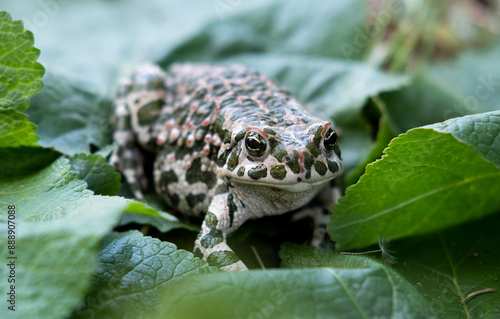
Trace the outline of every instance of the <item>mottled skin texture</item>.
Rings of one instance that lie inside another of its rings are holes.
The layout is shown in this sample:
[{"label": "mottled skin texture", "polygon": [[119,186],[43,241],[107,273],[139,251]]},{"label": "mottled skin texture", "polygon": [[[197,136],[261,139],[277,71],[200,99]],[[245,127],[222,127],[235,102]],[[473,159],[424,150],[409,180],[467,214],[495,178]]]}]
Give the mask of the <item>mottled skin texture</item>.
[{"label": "mottled skin texture", "polygon": [[331,206],[337,201],[338,194],[329,187],[331,180],[341,172],[342,166],[340,152],[336,144],[337,136],[330,122],[316,118],[303,109],[295,98],[261,74],[241,66],[219,66],[180,64],[171,67],[166,74],[156,66],[144,65],[136,69],[132,76],[121,81],[115,106],[115,149],[110,160],[125,176],[137,198],[143,199],[142,190],[147,184],[143,170],[142,154],[138,145],[156,154],[153,173],[156,190],[171,207],[187,215],[204,216],[202,229],[195,243],[195,254],[212,264],[227,270],[246,270],[245,266],[226,243],[226,237],[246,220],[271,215],[276,215],[303,208],[297,216],[313,216],[316,227],[311,244],[318,246],[325,233]]}]

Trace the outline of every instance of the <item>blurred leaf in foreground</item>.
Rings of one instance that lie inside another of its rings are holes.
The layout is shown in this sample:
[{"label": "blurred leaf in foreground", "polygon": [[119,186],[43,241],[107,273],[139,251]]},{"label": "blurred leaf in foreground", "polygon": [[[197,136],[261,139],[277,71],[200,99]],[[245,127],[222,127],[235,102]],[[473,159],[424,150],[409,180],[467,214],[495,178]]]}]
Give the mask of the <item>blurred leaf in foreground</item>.
[{"label": "blurred leaf in foreground", "polygon": [[218,268],[210,266],[205,262],[195,257],[192,253],[182,250],[177,250],[176,245],[153,238],[143,236],[139,231],[131,231],[123,233],[114,233],[106,237],[101,244],[102,248],[99,254],[99,261],[97,270],[93,277],[92,286],[85,299],[84,306],[74,312],[72,318],[106,317],[119,318],[145,318],[147,314],[154,314],[158,301],[158,290],[167,284],[193,274],[204,274],[222,271]]},{"label": "blurred leaf in foreground", "polygon": [[342,261],[333,262],[327,258],[314,258],[315,250],[309,247],[304,249],[293,247],[281,253],[285,266],[310,267],[325,267],[323,268],[289,269],[213,274],[199,277],[190,277],[168,285],[164,289],[160,294],[160,306],[157,318],[238,318],[259,317],[284,318],[434,318],[432,311],[421,295],[407,282],[393,271],[378,263],[362,257],[338,256]]}]

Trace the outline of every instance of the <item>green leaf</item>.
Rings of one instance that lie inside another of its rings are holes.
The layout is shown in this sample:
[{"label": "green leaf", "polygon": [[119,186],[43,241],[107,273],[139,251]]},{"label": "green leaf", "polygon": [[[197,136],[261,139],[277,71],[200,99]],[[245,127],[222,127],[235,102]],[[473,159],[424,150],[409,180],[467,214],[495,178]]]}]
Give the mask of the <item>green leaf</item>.
[{"label": "green leaf", "polygon": [[434,318],[432,312],[423,298],[403,279],[379,264],[365,259],[347,258],[352,261],[348,267],[274,270],[214,274],[201,277],[190,277],[166,286],[160,296],[160,305],[157,318],[251,318],[255,317],[280,318]]},{"label": "green leaf", "polygon": [[183,228],[194,231],[199,232],[200,228],[193,224],[189,224],[181,221],[173,215],[152,208],[145,204],[137,202],[133,202],[128,206],[126,215],[125,213],[120,221],[120,225],[126,225],[130,223],[135,223],[145,225],[150,225],[158,229],[160,232],[165,233],[173,229],[179,228]]},{"label": "green leaf", "polygon": [[106,195],[117,195],[121,187],[121,177],[119,173],[115,171],[114,167],[108,164],[102,156],[93,154],[92,155],[78,154],[70,158],[71,170],[77,173],[80,180],[84,180],[87,184],[87,187],[92,190],[95,194]]},{"label": "green leaf", "polygon": [[[352,1],[346,0],[330,2],[320,1],[305,2],[294,0],[273,0],[237,4],[220,1],[213,2],[214,10],[222,21],[210,21],[163,58],[160,64],[167,65],[173,62],[184,61],[212,61],[245,52],[271,52],[293,54],[309,54],[317,56],[325,56],[349,59],[361,59],[369,45],[368,36],[364,35],[365,19],[368,13],[366,4],[362,1]],[[336,27],[342,24],[342,28]]]},{"label": "green leaf", "polygon": [[[117,223],[121,215],[131,202],[122,198],[97,196],[85,188],[85,182],[78,180],[78,176],[70,170],[68,159],[60,158],[47,167],[31,175],[11,177],[0,181],[0,206],[4,208],[0,212],[0,227],[6,230],[8,221],[15,221],[15,251],[13,255],[6,249],[0,250],[0,258],[7,261],[7,256],[16,256],[16,315],[22,318],[30,317],[34,314],[39,318],[65,318],[79,302],[86,292],[92,274],[97,265],[98,243]],[[15,219],[7,218],[7,205],[15,205]],[[5,267],[0,267],[0,275],[7,279],[9,269]],[[0,294],[6,295],[7,285],[0,285]],[[7,307],[1,307],[0,316],[5,318]],[[7,248],[5,237],[0,243]]]},{"label": "green leaf", "polygon": [[[420,316],[429,318],[434,316],[433,312],[430,308],[429,305],[417,290],[398,273],[388,266],[379,263],[369,258],[357,256],[340,255],[332,251],[296,244],[286,243],[281,246],[280,256],[282,260],[282,267],[297,268],[326,267],[331,267],[337,269],[349,269],[353,271],[357,271],[361,274],[368,269],[380,271],[385,273],[385,277],[383,281],[376,284],[383,285],[385,289],[392,289],[392,299],[393,307],[386,306],[393,309],[392,317],[404,316],[404,311],[418,312]],[[371,288],[363,287],[373,293],[384,294],[377,288]],[[362,277],[357,279],[370,283],[373,279],[369,277]],[[370,298],[368,291],[364,296],[362,293],[360,298]],[[410,308],[414,310],[407,310]]]},{"label": "green leaf", "polygon": [[29,122],[27,115],[12,109],[0,109],[0,147],[7,147],[30,146],[35,145],[39,138],[35,134],[37,126]]},{"label": "green leaf", "polygon": [[499,128],[500,124],[500,111],[491,112],[457,118],[449,120],[443,123],[438,123],[427,127],[439,132],[452,134],[456,139],[473,147],[482,155],[485,160],[490,161],[500,168],[500,132]]},{"label": "green leaf", "polygon": [[[67,210],[75,209],[79,199],[88,198],[92,196],[92,192],[86,189],[86,183],[79,180],[77,175],[70,170],[68,160],[64,158],[60,158],[49,166],[31,175],[21,178],[16,177],[0,180],[1,198],[1,203],[7,205],[11,204],[23,208],[18,210],[16,218],[28,222],[41,222],[53,220],[65,215]],[[62,200],[65,206],[60,205]]]},{"label": "green leaf", "polygon": [[[393,239],[418,234],[426,233],[482,217],[497,211],[500,206],[500,169],[484,159],[483,154],[490,156],[489,160],[497,160],[500,128],[498,124],[500,111],[454,119],[445,123],[412,130],[393,140],[385,151],[387,155],[367,167],[366,172],[357,184],[347,189],[346,194],[333,209],[333,213],[329,228],[333,239],[341,250],[364,247],[377,242],[378,236]],[[465,144],[454,137],[458,136],[471,144]],[[440,132],[448,130],[454,134]]]},{"label": "green leaf", "polygon": [[474,51],[467,51],[463,53],[456,59],[447,63],[435,63],[419,71],[414,77],[411,85],[399,91],[383,94],[382,99],[386,102],[389,116],[392,122],[396,124],[400,133],[415,127],[443,121],[450,118],[490,111],[499,110],[500,101],[500,65],[496,63],[500,50],[500,40],[496,44],[486,49]]},{"label": "green leaf", "polygon": [[27,116],[19,112],[27,109],[29,102],[28,98],[38,92],[43,86],[41,79],[44,73],[44,69],[36,60],[39,55],[39,50],[33,47],[34,40],[31,32],[24,30],[23,25],[21,21],[12,21],[11,16],[7,13],[0,10],[0,147],[7,147],[35,145],[39,137],[35,136],[36,126],[28,121]]},{"label": "green leaf", "polygon": [[[121,1],[112,2],[96,1],[82,5],[78,3],[50,3],[51,5],[40,5],[37,0],[26,0],[22,2],[13,1],[7,2],[2,6],[16,16],[25,17],[25,24],[37,35],[37,45],[43,52],[44,64],[48,70],[64,72],[82,80],[88,81],[102,89],[114,86],[119,75],[127,75],[137,63],[148,61],[160,62],[164,66],[173,62],[186,61],[203,61],[220,59],[243,52],[305,53],[342,58],[357,59],[365,55],[370,41],[359,34],[364,32],[368,8],[363,0],[324,1],[318,0],[306,2],[298,0],[211,1],[153,0],[145,2]],[[44,15],[49,16],[48,23],[41,26],[37,18]],[[107,45],[96,45],[96,39],[88,36],[89,32],[99,35],[99,42]],[[71,43],[61,51],[60,43]],[[149,19],[136,19],[143,14]],[[81,20],[82,14],[88,18]],[[106,90],[107,95],[113,91]],[[78,20],[78,26],[73,24]]]},{"label": "green leaf", "polygon": [[[495,318],[500,317],[500,309],[498,305],[500,286],[500,265],[498,255],[500,248],[500,234],[498,227],[500,220],[500,215],[496,214],[483,220],[447,230],[439,233],[422,237],[403,240],[393,243],[392,247],[397,251],[398,263],[394,266],[398,272],[414,285],[427,300],[439,318]],[[478,295],[462,304],[461,303],[469,294],[490,288],[497,292]]]},{"label": "green leaf", "polygon": [[88,293],[82,306],[74,312],[72,318],[87,318],[91,317],[102,318],[133,318],[143,318],[148,314],[154,313],[158,302],[158,291],[163,287],[168,284],[190,275],[222,272],[218,268],[210,266],[186,251],[177,249],[175,245],[149,237],[144,237],[139,231],[130,231],[125,233],[114,233],[106,237],[101,244],[102,248],[99,254],[99,262],[97,270],[93,277],[91,289]]},{"label": "green leaf", "polygon": [[0,175],[4,178],[10,178],[14,177],[18,178],[23,176],[32,174],[47,166],[59,157],[60,157],[60,154],[54,150],[42,148],[37,146],[30,147],[14,147],[0,148],[0,158],[2,159],[0,162]]},{"label": "green leaf", "polygon": [[32,99],[31,106],[27,112],[31,120],[38,125],[39,145],[47,147],[53,147],[63,154],[72,155],[79,153],[90,153],[90,144],[102,148],[111,142],[111,102],[103,97],[95,88],[84,82],[72,80],[62,76],[48,73],[45,79],[45,88]]},{"label": "green leaf", "polygon": [[8,13],[1,11],[0,17],[0,108],[11,108],[19,111],[23,111],[27,109],[29,103],[28,98],[38,92],[43,86],[41,79],[44,73],[44,69],[41,64],[35,62],[39,55],[39,50],[33,47],[34,40],[32,32],[25,31],[21,21],[12,21],[11,17]]},{"label": "green leaf", "polygon": [[[74,82],[75,80],[86,81],[96,87],[103,97],[108,98],[114,94],[113,86],[115,86],[120,75],[127,75],[136,65],[145,61],[156,61],[194,34],[203,31],[209,21],[220,21],[212,1],[152,0],[145,2],[123,1],[94,1],[83,4],[78,2],[49,2],[41,4],[36,0],[26,0],[22,2],[5,0],[2,7],[18,17],[23,17],[26,27],[36,35],[37,46],[42,52],[44,66],[51,72],[63,73]],[[252,2],[242,2],[242,8],[253,6]],[[149,16],[147,19],[136,19],[141,15]],[[40,23],[45,16],[47,23]],[[70,44],[62,48],[60,44]]]}]

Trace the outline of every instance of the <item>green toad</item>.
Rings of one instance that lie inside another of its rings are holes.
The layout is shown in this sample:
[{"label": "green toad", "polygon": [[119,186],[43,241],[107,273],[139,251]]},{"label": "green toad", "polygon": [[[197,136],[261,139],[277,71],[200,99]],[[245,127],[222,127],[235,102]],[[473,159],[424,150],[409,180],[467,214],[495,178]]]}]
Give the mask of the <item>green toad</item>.
[{"label": "green toad", "polygon": [[114,136],[116,147],[109,161],[124,174],[138,199],[143,199],[142,191],[147,184],[143,164],[143,149],[155,154],[153,173],[155,188],[170,207],[184,214],[204,217],[202,228],[195,243],[194,254],[227,271],[247,269],[227,244],[225,238],[247,220],[297,210],[300,216],[309,215],[316,221],[312,244],[318,246],[324,236],[331,206],[337,201],[338,194],[329,182],[342,171],[341,155],[337,143],[337,134],[330,122],[316,118],[302,108],[299,102],[286,91],[258,72],[241,66],[217,66],[190,64],[174,64],[166,74],[157,66],[147,64],[137,68],[133,74],[120,82],[114,116],[115,129]]}]

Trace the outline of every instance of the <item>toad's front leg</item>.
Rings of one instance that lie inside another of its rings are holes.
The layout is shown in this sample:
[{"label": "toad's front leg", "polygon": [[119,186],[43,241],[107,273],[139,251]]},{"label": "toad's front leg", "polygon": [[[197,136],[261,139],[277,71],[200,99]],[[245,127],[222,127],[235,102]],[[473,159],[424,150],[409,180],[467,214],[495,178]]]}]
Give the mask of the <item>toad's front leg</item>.
[{"label": "toad's front leg", "polygon": [[214,197],[205,216],[201,231],[195,243],[195,255],[207,261],[210,265],[217,266],[226,271],[243,271],[248,269],[227,244],[226,239],[228,234],[235,230],[246,221],[244,204],[231,193],[224,193]]}]

